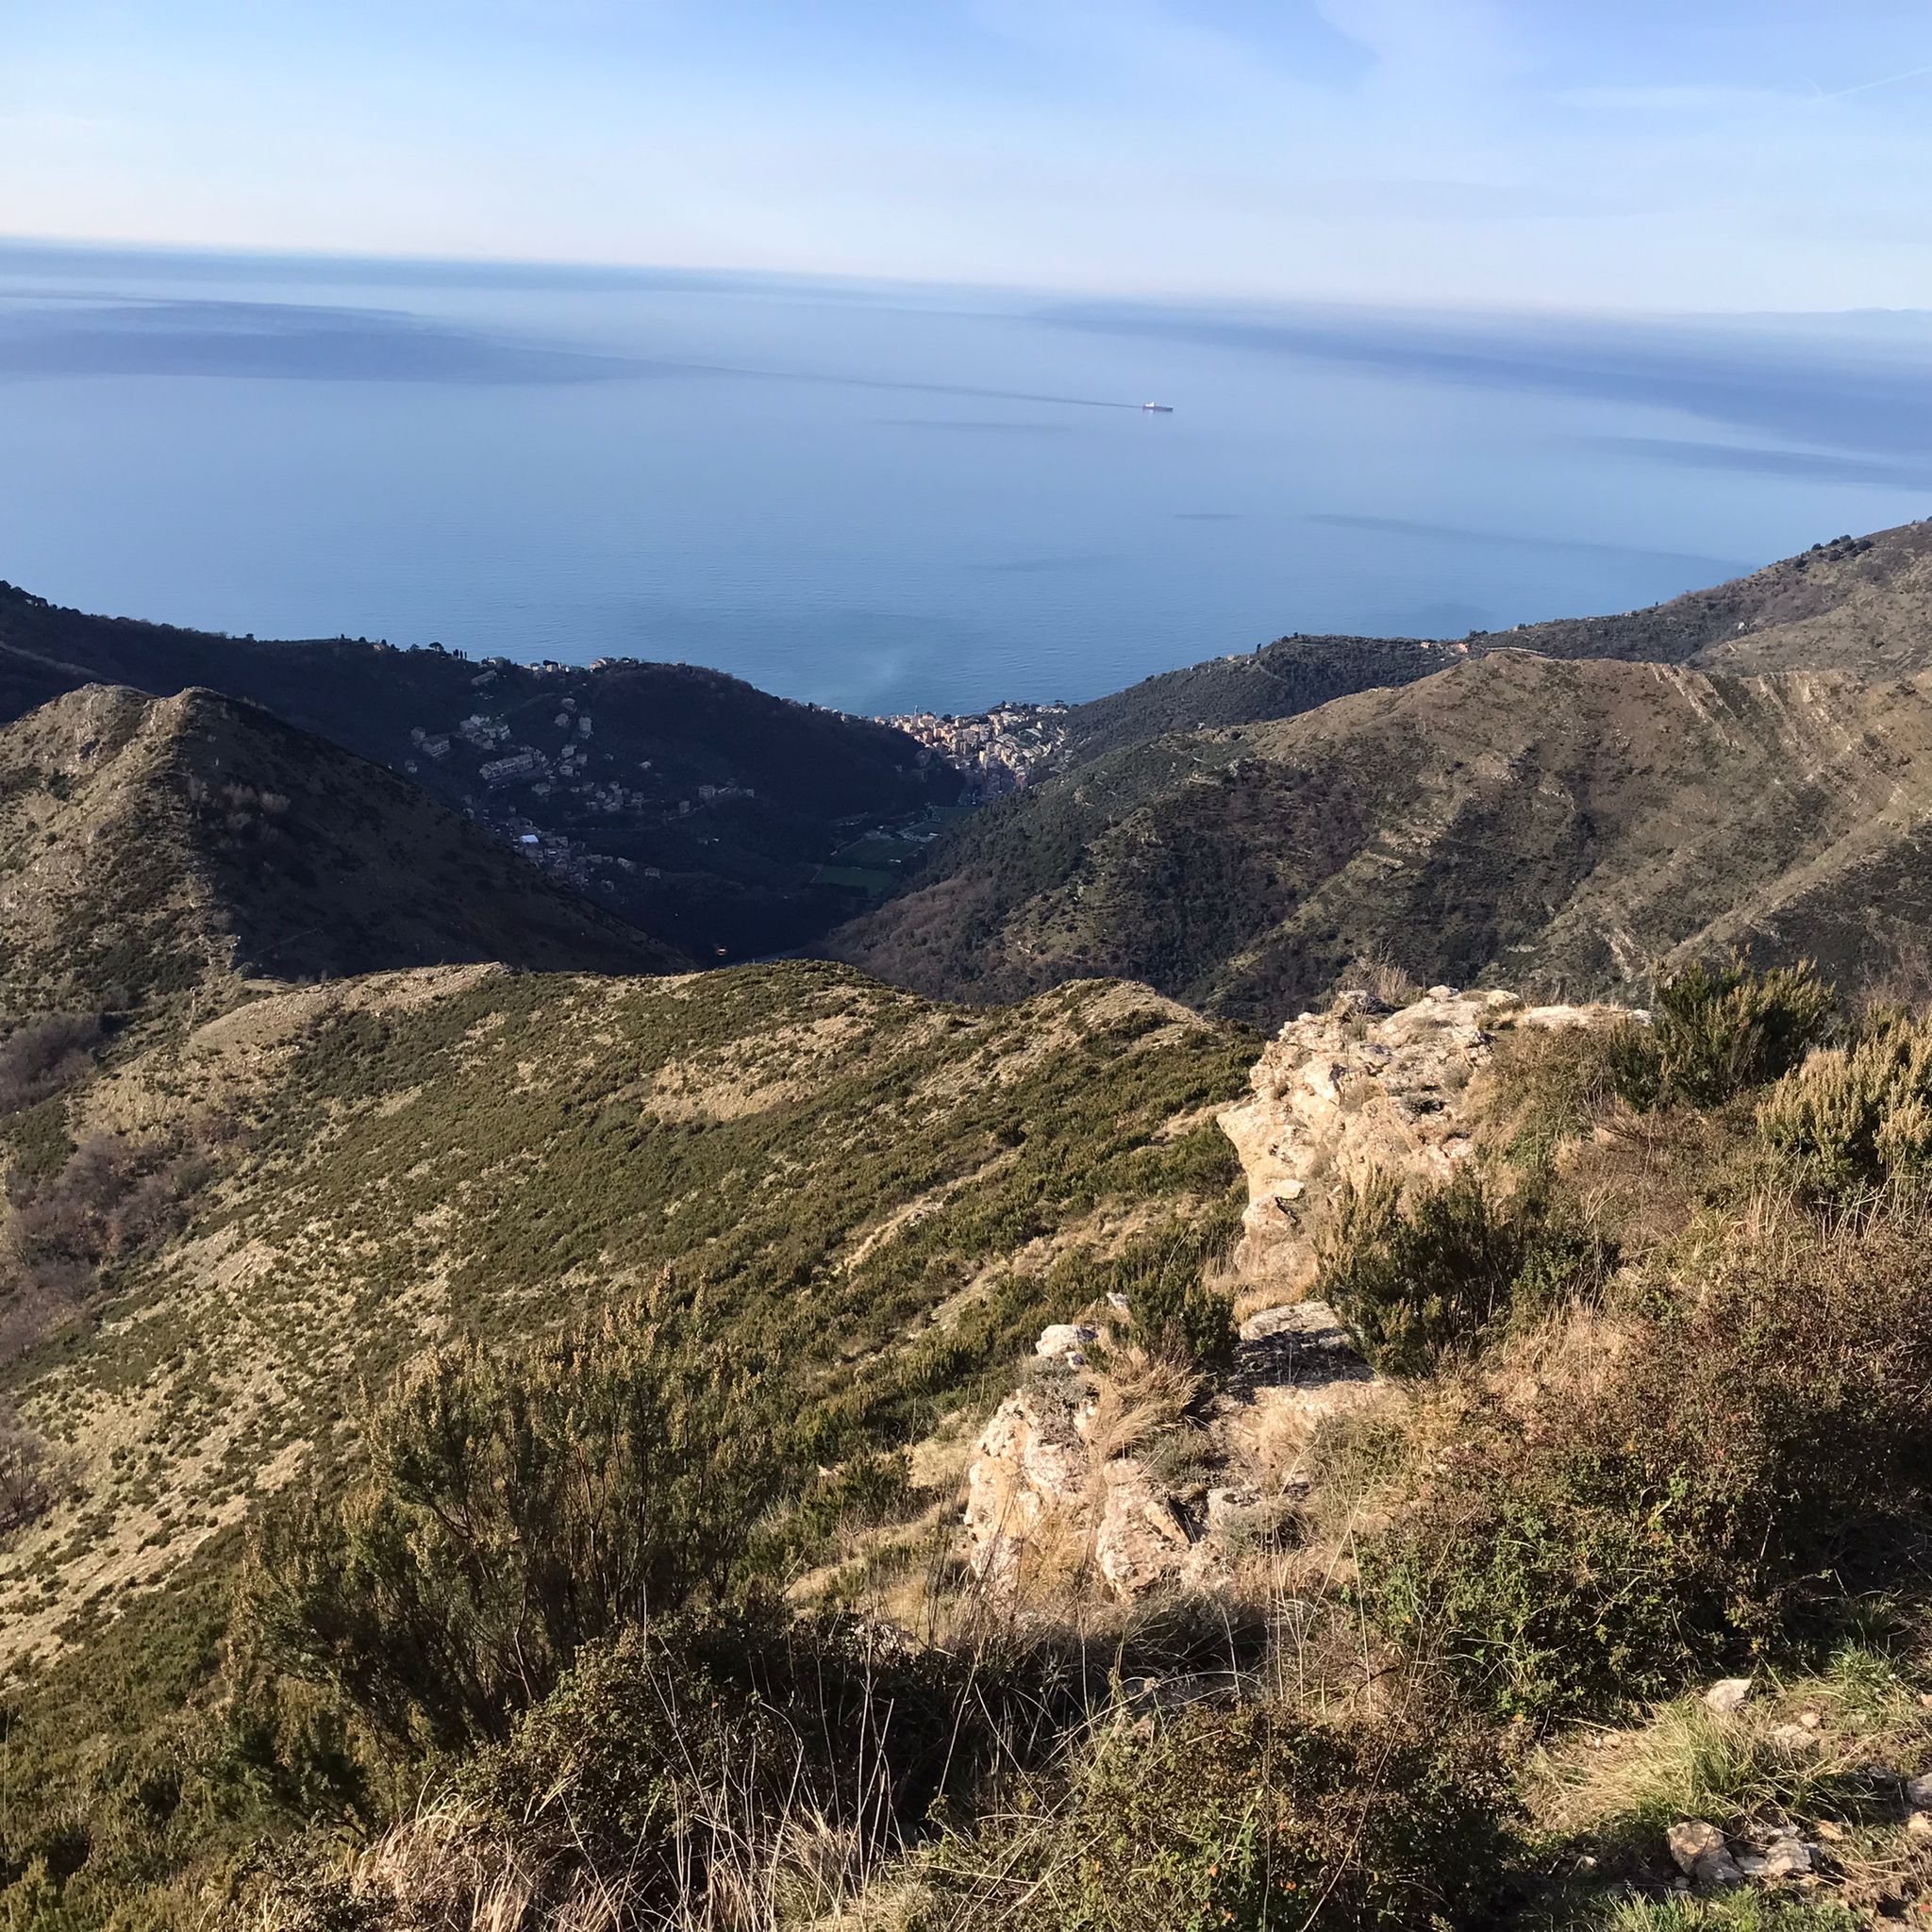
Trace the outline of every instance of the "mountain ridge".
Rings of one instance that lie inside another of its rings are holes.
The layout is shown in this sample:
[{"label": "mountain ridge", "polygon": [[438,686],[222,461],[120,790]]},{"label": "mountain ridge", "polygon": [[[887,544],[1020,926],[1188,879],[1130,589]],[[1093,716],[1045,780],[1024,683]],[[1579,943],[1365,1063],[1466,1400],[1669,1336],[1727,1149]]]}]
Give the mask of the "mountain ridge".
[{"label": "mountain ridge", "polygon": [[1172,731],[1225,727],[1290,716],[1357,690],[1399,686],[1445,667],[1453,658],[1518,649],[1553,657],[1692,663],[1708,670],[1848,669],[1875,674],[1932,667],[1932,520],[1821,543],[1731,580],[1630,611],[1530,622],[1501,632],[1475,631],[1455,640],[1300,633],[1161,674],[1074,708],[1063,722],[1060,771]]},{"label": "mountain ridge", "polygon": [[[1274,1024],[1364,959],[1387,959],[1424,983],[1506,983],[1554,996],[1609,991],[1697,946],[1799,947],[1854,982],[1884,976],[1931,908],[1909,879],[1932,796],[1932,676],[1877,680],[1834,671],[1742,675],[1637,661],[1560,658],[1496,648],[1399,689],[1354,693],[1294,718],[1166,738],[1082,765],[962,826],[922,882],[835,938],[842,958],[930,992],[998,999],[1092,971],[1120,974],[1211,1010]],[[1897,888],[1889,907],[1874,897],[1881,876]]]},{"label": "mountain ridge", "polygon": [[262,706],[296,725],[398,772],[511,841],[529,834],[540,860],[613,912],[683,952],[708,959],[768,954],[808,942],[867,898],[834,861],[863,832],[914,820],[958,798],[960,778],[900,732],[876,723],[776,698],[727,675],[694,666],[610,659],[590,667],[525,665],[348,639],[264,642],[65,609],[11,585],[0,585],[0,724],[83,683],[114,683],[165,696],[197,685]]},{"label": "mountain ridge", "polygon": [[16,1012],[64,1006],[123,1008],[251,979],[334,977],[379,969],[497,958],[517,966],[641,972],[685,969],[689,960],[559,885],[395,773],[288,724],[266,709],[194,687],[162,699],[125,687],[84,686],[0,728],[0,979]]}]

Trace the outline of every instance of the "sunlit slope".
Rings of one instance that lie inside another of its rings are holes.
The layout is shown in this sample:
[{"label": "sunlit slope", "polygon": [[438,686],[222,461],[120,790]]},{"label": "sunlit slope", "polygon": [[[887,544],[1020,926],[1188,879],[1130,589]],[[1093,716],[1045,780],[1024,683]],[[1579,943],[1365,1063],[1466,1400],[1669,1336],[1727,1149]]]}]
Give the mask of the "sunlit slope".
[{"label": "sunlit slope", "polygon": [[1206,1009],[1274,1024],[1369,957],[1392,961],[1419,979],[1586,994],[1642,978],[1653,962],[1684,949],[1726,944],[1807,950],[1852,981],[1885,972],[1932,916],[1932,883],[1919,858],[1932,798],[1932,677],[1874,680],[1839,672],[1745,677],[1640,663],[1557,660],[1498,651],[1393,691],[1365,691],[1289,721],[1168,738],[1101,759],[980,817],[941,852],[915,889],[840,936],[844,958],[928,992],[1006,999],[1079,974],[1129,974]]}]

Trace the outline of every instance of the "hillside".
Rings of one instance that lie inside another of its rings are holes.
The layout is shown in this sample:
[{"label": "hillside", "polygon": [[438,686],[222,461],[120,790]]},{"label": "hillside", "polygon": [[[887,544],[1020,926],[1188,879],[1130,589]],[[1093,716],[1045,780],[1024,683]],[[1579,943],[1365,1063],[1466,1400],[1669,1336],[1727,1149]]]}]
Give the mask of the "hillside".
[{"label": "hillside", "polygon": [[1399,686],[1444,668],[1456,657],[1514,648],[1544,656],[1682,663],[1723,671],[1840,670],[1874,675],[1932,669],[1932,521],[1826,542],[1737,579],[1631,612],[1542,622],[1447,641],[1344,636],[1283,638],[1255,650],[1189,665],[1072,708],[1060,722],[1060,771],[1174,731],[1223,728],[1289,717],[1358,691]]},{"label": "hillside", "polygon": [[161,700],[122,688],[87,686],[0,728],[0,985],[8,1011],[133,1007],[159,995],[203,989],[215,998],[243,978],[326,979],[384,968],[491,959],[535,969],[649,973],[688,962],[556,882],[404,778],[287,724],[258,708],[196,689]]},{"label": "hillside", "polygon": [[1835,673],[1745,678],[1671,667],[1491,653],[1391,692],[1364,692],[1288,721],[1171,737],[1100,759],[971,820],[935,858],[924,881],[837,937],[841,955],[890,978],[949,996],[1007,998],[1084,973],[1124,974],[1210,1010],[1275,1024],[1364,958],[1391,963],[1423,983],[1497,983],[1574,995],[1640,980],[1655,960],[1708,946],[1809,952],[1851,980],[1876,976],[1919,943],[1932,903],[1921,858],[1932,789],[1932,677],[1873,681]]},{"label": "hillside", "polygon": [[[654,1329],[685,1335],[705,1364],[758,1363],[739,1416],[759,1431],[760,1465],[801,1484],[919,1439],[1006,1366],[1037,1326],[1147,1266],[1192,1266],[1233,1234],[1240,1171],[1211,1115],[1239,1090],[1254,1044],[1135,988],[1088,984],[997,1013],[939,1008],[841,969],[799,963],[651,980],[516,974],[476,966],[383,975],[260,998],[0,1124],[15,1224],[0,1241],[0,1314],[14,1313],[72,1201],[98,1188],[102,1134],[168,1180],[175,1203],[133,1246],[102,1253],[89,1299],[36,1338],[8,1329],[4,1392],[61,1469],[59,1501],[0,1545],[0,1641],[10,1690],[10,1808],[0,1808],[0,1890],[78,1817],[87,1821],[69,1893],[101,1911],[143,1874],[273,1824],[289,1798],[255,1746],[223,1733],[223,1641],[242,1521],[297,1475],[356,1460],[362,1395],[442,1338],[479,1337],[516,1359],[562,1324],[648,1301]],[[826,1500],[778,1534],[792,1572],[824,1557],[846,1492],[831,1483]],[[157,1815],[142,1783],[159,1764],[196,1765],[196,1799]],[[915,1514],[933,1503],[890,1463],[877,1466],[890,1509]]]},{"label": "hillside", "polygon": [[1685,975],[1649,1018],[1442,991],[1398,1010],[1359,992],[1259,1043],[1132,987],[1087,982],[991,1012],[937,1007],[835,967],[799,963],[645,981],[441,968],[264,997],[2,1122],[11,1268],[102,1187],[101,1140],[205,1154],[103,1270],[86,1312],[12,1352],[0,1427],[0,1643],[8,1678],[0,1913],[31,1932],[234,1926],[241,1932],[623,1932],[706,1924],[725,1932],[1181,1932],[1193,1925],[1584,1932],[1848,1932],[1913,1922],[1932,1892],[1932,1656],[1923,1567],[1932,1326],[1923,1291],[1929,1021],[1845,1012],[1806,974]]},{"label": "hillside", "polygon": [[1129,688],[1073,708],[1060,722],[1061,743],[1054,762],[1062,770],[1175,731],[1224,727],[1293,716],[1356,691],[1407,683],[1447,666],[1462,648],[1413,640],[1300,636],[1277,640],[1252,652],[1221,658],[1150,677]]},{"label": "hillside", "polygon": [[615,660],[591,668],[475,662],[438,648],[403,650],[360,640],[260,642],[75,612],[0,584],[0,724],[79,685],[109,682],[165,696],[197,685],[260,705],[300,727],[412,777],[440,800],[511,841],[530,834],[537,861],[618,915],[695,958],[734,959],[802,945],[863,905],[871,888],[833,863],[863,833],[914,820],[958,797],[959,778],[899,733],[873,723],[776,699],[724,674],[684,665]]},{"label": "hillside", "polygon": [[1633,612],[1534,624],[1470,641],[1473,648],[1521,647],[1545,656],[1658,661],[1733,671],[1836,670],[1880,675],[1932,668],[1932,520],[1857,537],[1842,536],[1734,580]]}]

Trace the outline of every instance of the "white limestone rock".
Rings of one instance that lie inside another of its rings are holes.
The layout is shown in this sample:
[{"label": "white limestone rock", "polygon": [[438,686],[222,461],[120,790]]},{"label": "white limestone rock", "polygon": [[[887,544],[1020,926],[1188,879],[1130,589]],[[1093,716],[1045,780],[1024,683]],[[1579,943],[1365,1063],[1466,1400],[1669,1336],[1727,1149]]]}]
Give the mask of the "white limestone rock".
[{"label": "white limestone rock", "polygon": [[1607,1006],[1529,1006],[1508,991],[1461,992],[1440,986],[1413,1004],[1392,1011],[1367,992],[1344,992],[1322,1014],[1305,1013],[1285,1024],[1251,1073],[1252,1097],[1218,1116],[1245,1170],[1250,1197],[1235,1265],[1243,1275],[1291,1290],[1304,1285],[1312,1271],[1314,1217],[1341,1185],[1388,1174],[1405,1186],[1440,1184],[1474,1152],[1468,1135],[1483,1074],[1500,1033],[1610,1024],[1633,1017],[1629,1009]]},{"label": "white limestone rock", "polygon": [[1665,1837],[1671,1857],[1683,1874],[1698,1884],[1732,1883],[1741,1876],[1723,1835],[1706,1820],[1689,1820],[1670,1826]]},{"label": "white limestone rock", "polygon": [[1100,1337],[1099,1327],[1085,1324],[1053,1324],[1043,1329],[1035,1345],[1035,1356],[1045,1358],[1058,1357],[1075,1369],[1085,1364],[1086,1353]]},{"label": "white limestone rock", "polygon": [[1034,1541],[1051,1516],[1074,1509],[1084,1495],[1089,1453],[1076,1426],[1076,1410],[1070,1403],[1044,1399],[1023,1390],[1001,1404],[980,1436],[969,1472],[964,1523],[976,1573],[995,1589],[1010,1589],[1017,1583]]}]

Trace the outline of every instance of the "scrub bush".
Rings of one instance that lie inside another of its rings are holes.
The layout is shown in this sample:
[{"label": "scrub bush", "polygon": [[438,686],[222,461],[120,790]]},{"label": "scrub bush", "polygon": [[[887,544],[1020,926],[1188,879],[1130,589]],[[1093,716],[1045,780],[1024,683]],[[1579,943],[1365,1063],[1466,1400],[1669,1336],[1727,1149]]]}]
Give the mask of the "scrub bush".
[{"label": "scrub bush", "polygon": [[506,1735],[515,1713],[546,1696],[584,1646],[724,1591],[786,1470],[756,1413],[757,1365],[738,1349],[683,1349],[632,1308],[510,1357],[470,1344],[437,1351],[371,1420],[368,1474],[334,1496],[321,1490],[269,1512],[256,1547],[248,1596],[266,1657],[292,1674],[334,1686],[393,1750],[446,1749]]},{"label": "scrub bush", "polygon": [[1384,1627],[1439,1657],[1472,1694],[1502,1713],[1538,1715],[1609,1708],[1673,1690],[1690,1674],[1802,1644],[1849,1592],[1884,1583],[1920,1544],[1924,1469],[1932,1465],[1932,1307],[1923,1291],[1924,1221],[1898,1216],[1828,1233],[1801,1226],[1736,1234],[1687,1307],[1624,1321],[1616,1341],[1518,1403],[1477,1403],[1361,1555],[1361,1591]]},{"label": "scrub bush", "polygon": [[1497,1896],[1514,1808],[1492,1741],[1446,1712],[1411,1707],[1392,1716],[1358,1714],[1331,1725],[1308,1720],[1283,1706],[1260,1705],[1113,1727],[1077,1756],[1058,1788],[1046,1788],[975,1836],[943,1844],[933,1857],[937,1891],[955,1910],[935,1923],[1012,1928],[1012,1932],[1123,1932],[1147,1927],[1229,1928],[1229,1932],[1472,1924]]},{"label": "scrub bush", "polygon": [[1812,1183],[1830,1191],[1919,1175],[1932,1159],[1932,1021],[1890,1013],[1879,1017],[1849,1046],[1818,1054],[1781,1081],[1758,1109],[1759,1133],[1770,1147],[1794,1160]]},{"label": "scrub bush", "polygon": [[1711,1108],[1785,1074],[1825,1037],[1835,1014],[1835,998],[1808,961],[1760,972],[1735,955],[1716,969],[1697,961],[1654,988],[1650,1028],[1634,1028],[1619,1037],[1610,1074],[1620,1097],[1638,1111],[1673,1102]]},{"label": "scrub bush", "polygon": [[1589,1238],[1551,1224],[1541,1193],[1532,1190],[1514,1199],[1500,1199],[1473,1167],[1465,1165],[1451,1180],[1404,1206],[1398,1186],[1385,1179],[1344,1191],[1319,1247],[1316,1295],[1333,1303],[1355,1327],[1372,1361],[1391,1374],[1425,1374],[1454,1356],[1474,1353],[1522,1313],[1540,1313],[1566,1295],[1601,1279],[1609,1260]]}]

